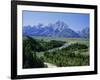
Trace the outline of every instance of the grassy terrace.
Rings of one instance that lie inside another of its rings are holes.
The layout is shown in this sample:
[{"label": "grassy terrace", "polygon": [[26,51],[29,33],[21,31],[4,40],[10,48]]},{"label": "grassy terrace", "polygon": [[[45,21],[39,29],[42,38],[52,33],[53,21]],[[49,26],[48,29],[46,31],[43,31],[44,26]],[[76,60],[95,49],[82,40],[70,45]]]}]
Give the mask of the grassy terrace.
[{"label": "grassy terrace", "polygon": [[33,36],[33,38],[40,39],[44,39],[42,40],[48,41],[53,40],[64,41],[69,44],[72,43],[78,43],[82,44],[89,45],[89,39],[81,38],[63,38],[51,37],[53,38],[49,37],[45,37],[37,36]]}]

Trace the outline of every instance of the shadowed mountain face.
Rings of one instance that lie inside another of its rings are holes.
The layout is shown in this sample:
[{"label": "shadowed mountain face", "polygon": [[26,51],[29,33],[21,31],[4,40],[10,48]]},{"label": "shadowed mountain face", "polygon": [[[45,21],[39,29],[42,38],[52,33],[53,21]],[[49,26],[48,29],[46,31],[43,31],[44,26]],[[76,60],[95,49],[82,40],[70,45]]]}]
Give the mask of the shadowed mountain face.
[{"label": "shadowed mountain face", "polygon": [[90,31],[88,27],[86,28],[85,28],[78,32],[78,34],[79,34],[81,38],[89,38],[90,37],[90,33],[89,35]]},{"label": "shadowed mountain face", "polygon": [[[57,22],[52,24],[52,23],[49,24],[45,26],[43,24],[39,24],[36,26],[30,27],[32,26],[24,26],[23,29],[23,35],[26,36],[26,35],[29,36],[41,36],[54,37],[59,37],[72,38],[80,38],[81,37],[80,33],[82,32],[79,33],[78,33],[71,29],[69,27],[67,24],[61,21],[57,21]],[[90,33],[88,31],[87,29],[87,33]],[[86,35],[84,34],[82,33],[82,35]],[[85,31],[81,31],[83,32]]]}]

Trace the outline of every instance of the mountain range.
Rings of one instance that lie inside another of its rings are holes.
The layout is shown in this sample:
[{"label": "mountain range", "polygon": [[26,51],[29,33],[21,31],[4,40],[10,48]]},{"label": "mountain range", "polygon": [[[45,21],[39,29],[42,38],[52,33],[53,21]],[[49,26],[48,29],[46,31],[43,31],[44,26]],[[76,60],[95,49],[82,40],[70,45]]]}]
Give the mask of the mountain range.
[{"label": "mountain range", "polygon": [[23,26],[23,35],[26,36],[26,35],[29,36],[41,36],[54,37],[58,37],[73,38],[89,38],[89,28],[85,28],[82,30],[77,32],[71,29],[65,22],[61,21],[58,21],[54,23],[51,23],[45,26],[46,25],[40,24],[37,25],[35,26],[36,25],[32,26],[28,25],[30,26]]}]

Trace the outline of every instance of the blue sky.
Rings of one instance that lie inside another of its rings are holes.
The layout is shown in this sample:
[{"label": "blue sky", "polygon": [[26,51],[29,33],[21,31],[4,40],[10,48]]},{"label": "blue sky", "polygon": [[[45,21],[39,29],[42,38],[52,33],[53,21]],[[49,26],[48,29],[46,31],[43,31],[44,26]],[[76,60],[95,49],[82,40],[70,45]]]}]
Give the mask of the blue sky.
[{"label": "blue sky", "polygon": [[28,11],[23,11],[23,17],[22,15],[23,21],[23,26],[28,26],[28,25],[32,26],[37,25],[40,23],[46,25],[50,23],[54,23],[59,20],[62,21],[64,21],[67,25],[68,23],[68,26],[72,29],[76,31],[82,30],[82,29],[90,26],[89,22],[90,22],[89,18],[89,14],[77,13],[69,13],[65,12],[67,13],[57,12],[42,12]]}]

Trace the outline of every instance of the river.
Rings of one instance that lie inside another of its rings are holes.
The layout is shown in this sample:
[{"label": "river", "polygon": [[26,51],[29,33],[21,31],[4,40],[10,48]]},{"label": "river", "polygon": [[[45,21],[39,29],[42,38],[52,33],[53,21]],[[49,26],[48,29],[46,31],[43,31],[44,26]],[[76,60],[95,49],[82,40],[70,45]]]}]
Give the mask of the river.
[{"label": "river", "polygon": [[[65,43],[65,44],[60,47],[54,48],[47,51],[48,52],[52,52],[59,49],[60,50],[69,46],[70,44]],[[45,62],[43,63],[49,67],[47,68],[53,68],[58,67],[54,64],[48,63],[49,62]],[[44,52],[40,52],[36,55],[39,57],[43,56],[44,54]],[[42,55],[37,55],[40,54]]]},{"label": "river", "polygon": [[48,52],[52,52],[59,49],[60,50],[69,46],[70,44],[65,43],[63,46],[55,48],[48,50]]}]

